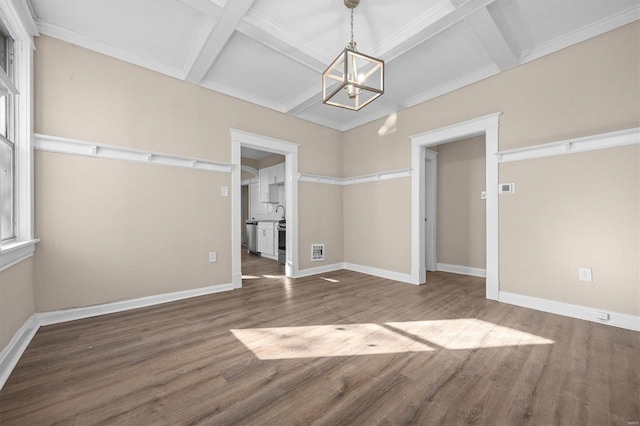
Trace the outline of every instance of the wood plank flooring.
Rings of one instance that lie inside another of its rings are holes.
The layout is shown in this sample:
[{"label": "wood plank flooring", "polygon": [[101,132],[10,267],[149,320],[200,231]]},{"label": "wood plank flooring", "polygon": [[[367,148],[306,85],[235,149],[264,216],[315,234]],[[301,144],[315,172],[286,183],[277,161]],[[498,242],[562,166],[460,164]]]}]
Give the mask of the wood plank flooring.
[{"label": "wood plank flooring", "polygon": [[473,424],[498,425],[627,425],[640,420],[640,333],[544,313],[484,300],[484,279],[445,273],[429,273],[428,284],[419,287],[346,271],[292,280],[284,277],[283,267],[272,261],[244,255],[242,289],[141,309],[40,328],[0,393],[0,421],[1,425],[94,424],[146,425],[150,424],[257,425],[392,425]]}]

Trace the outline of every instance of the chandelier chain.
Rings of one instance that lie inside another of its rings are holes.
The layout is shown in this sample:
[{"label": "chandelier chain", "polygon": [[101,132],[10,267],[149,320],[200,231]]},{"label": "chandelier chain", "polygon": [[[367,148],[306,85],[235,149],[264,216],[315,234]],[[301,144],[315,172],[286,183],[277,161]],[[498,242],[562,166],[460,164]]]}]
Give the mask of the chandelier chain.
[{"label": "chandelier chain", "polygon": [[351,8],[351,35],[351,43],[355,42],[354,41],[353,32],[353,8]]}]

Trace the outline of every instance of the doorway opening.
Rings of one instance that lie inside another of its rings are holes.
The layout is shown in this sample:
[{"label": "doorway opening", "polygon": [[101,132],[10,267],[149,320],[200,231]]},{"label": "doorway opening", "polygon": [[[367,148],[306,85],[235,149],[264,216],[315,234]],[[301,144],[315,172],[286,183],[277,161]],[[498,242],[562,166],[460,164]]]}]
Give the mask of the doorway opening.
[{"label": "doorway opening", "polygon": [[[234,288],[242,288],[243,268],[243,259],[249,261],[248,252],[252,244],[262,244],[264,255],[262,261],[271,260],[274,264],[269,266],[269,271],[279,270],[278,258],[281,250],[285,277],[293,277],[297,272],[297,156],[298,144],[232,129],[232,163],[234,167],[232,174],[232,277]],[[258,227],[264,234],[264,238],[256,242]],[[257,160],[257,168],[250,157],[262,157]],[[243,222],[246,203],[246,216],[248,221]],[[257,247],[252,245],[253,252],[258,252]],[[286,226],[286,233],[278,228]],[[250,164],[243,164],[243,151],[245,156],[245,162]],[[246,199],[242,195],[246,186]],[[251,232],[256,232],[253,242]],[[250,221],[255,227],[247,226]],[[267,168],[266,162],[273,162]],[[243,246],[243,237],[246,233],[246,238]],[[281,245],[275,245],[279,238]],[[254,263],[251,267],[261,267]],[[260,167],[260,160],[265,167]]]},{"label": "doorway opening", "polygon": [[[498,150],[498,130],[500,113],[496,113],[431,131],[411,137],[412,143],[412,238],[412,283],[417,284],[422,284],[426,282],[427,259],[426,253],[427,247],[426,229],[427,209],[427,191],[426,187],[427,159],[428,154],[426,148],[457,140],[484,135],[485,139],[485,171],[486,217],[486,298],[498,301],[499,290],[498,235],[498,162],[496,154]],[[431,248],[435,253],[435,245]]]},{"label": "doorway opening", "polygon": [[485,204],[486,166],[486,147],[484,135],[450,141],[439,145],[425,148],[425,234],[426,242],[425,247],[427,282],[429,282],[429,271],[443,271],[486,278],[486,208]]}]

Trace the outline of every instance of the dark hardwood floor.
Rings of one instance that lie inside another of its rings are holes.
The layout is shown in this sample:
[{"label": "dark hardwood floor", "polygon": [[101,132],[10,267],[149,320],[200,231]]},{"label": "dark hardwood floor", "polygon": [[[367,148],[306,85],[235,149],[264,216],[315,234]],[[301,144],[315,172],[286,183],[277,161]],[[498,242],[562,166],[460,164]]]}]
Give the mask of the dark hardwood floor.
[{"label": "dark hardwood floor", "polygon": [[292,280],[283,277],[283,267],[272,261],[245,255],[243,288],[132,311],[43,327],[38,332],[0,393],[0,425],[93,424],[323,425],[468,424],[505,425],[627,425],[640,420],[640,333],[484,300],[484,279],[445,273],[429,273],[429,284],[419,287],[346,271]]}]

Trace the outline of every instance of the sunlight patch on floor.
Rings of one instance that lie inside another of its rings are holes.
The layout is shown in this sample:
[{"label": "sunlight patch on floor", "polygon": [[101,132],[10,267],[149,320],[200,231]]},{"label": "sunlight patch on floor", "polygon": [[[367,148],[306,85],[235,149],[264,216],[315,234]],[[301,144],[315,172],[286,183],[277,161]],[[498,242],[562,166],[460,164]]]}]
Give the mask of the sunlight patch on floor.
[{"label": "sunlight patch on floor", "polygon": [[423,339],[443,348],[451,350],[458,350],[526,345],[554,344],[554,341],[532,334],[511,328],[475,319],[451,319],[445,320],[402,322],[391,322],[385,324],[397,329],[404,333]]},{"label": "sunlight patch on floor", "polygon": [[323,277],[319,277],[319,279],[327,281],[333,283],[337,283],[341,281],[335,279]]},{"label": "sunlight patch on floor", "polygon": [[527,345],[553,344],[553,341],[533,334],[475,319],[453,319],[449,320],[398,322],[379,324],[348,324],[242,329],[230,330],[259,360],[366,355],[430,351],[439,350],[462,350]]},{"label": "sunlight patch on floor", "polygon": [[252,275],[242,275],[242,279],[259,279],[260,277]]},{"label": "sunlight patch on floor", "polygon": [[242,329],[232,329],[232,333],[249,349],[260,359],[280,359],[335,356],[369,355],[374,354],[431,351],[435,349],[377,324],[343,324],[339,325],[330,325]]}]

